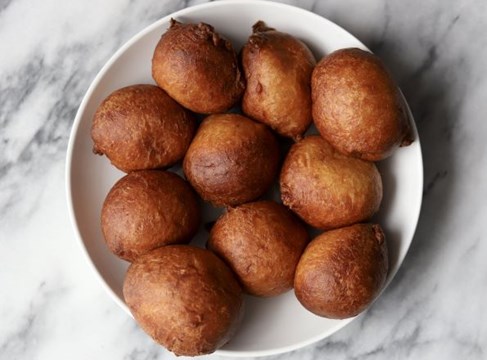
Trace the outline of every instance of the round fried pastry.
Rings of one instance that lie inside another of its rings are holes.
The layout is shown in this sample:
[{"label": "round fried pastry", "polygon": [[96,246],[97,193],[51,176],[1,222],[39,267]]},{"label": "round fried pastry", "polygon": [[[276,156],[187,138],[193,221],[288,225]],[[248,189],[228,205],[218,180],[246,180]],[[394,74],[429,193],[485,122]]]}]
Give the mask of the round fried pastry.
[{"label": "round fried pastry", "polygon": [[279,153],[277,141],[271,131],[264,125],[237,114],[216,114],[208,116],[202,123],[195,137],[188,150],[183,162],[183,167],[186,177],[201,197],[217,206],[233,206],[254,200],[263,194],[271,185],[278,171]]},{"label": "round fried pastry", "polygon": [[139,256],[155,248],[170,244],[189,242],[197,230],[200,222],[200,210],[196,194],[187,182],[174,173],[154,170],[133,172],[120,179],[112,188],[105,199],[102,209],[101,220],[102,230],[106,243],[112,252],[123,259],[133,261]]},{"label": "round fried pastry", "polygon": [[173,98],[185,107],[195,112],[205,114],[223,112],[229,109],[239,101],[245,88],[244,81],[239,68],[237,56],[230,42],[219,35],[212,26],[204,23],[194,24],[184,24],[172,19],[169,29],[162,36],[155,49],[152,61],[152,75],[157,84],[166,91]]},{"label": "round fried pastry", "polygon": [[316,62],[312,53],[304,43],[290,35],[268,27],[260,20],[253,27],[253,32],[242,50],[242,65],[247,84],[242,101],[243,112],[250,117],[269,126],[281,135],[297,139],[301,137],[311,123],[311,75]]},{"label": "round fried pastry", "polygon": [[125,172],[148,169],[164,168],[172,165],[182,159],[192,139],[196,129],[195,117],[171,98],[159,87],[152,85],[132,85],[115,91],[108,96],[97,109],[93,119],[91,134],[94,143],[93,151],[98,154],[105,154],[114,166]]},{"label": "round fried pastry", "polygon": [[404,101],[398,87],[380,59],[371,53],[355,48],[338,50],[323,58],[316,66],[312,75],[312,110],[314,122],[321,135],[331,144],[342,153],[370,161],[378,161],[390,156],[397,147],[411,143],[410,128]]},{"label": "round fried pastry", "polygon": [[232,268],[246,292],[252,295],[264,297],[276,296],[285,292],[292,288],[295,269],[301,255],[310,238],[303,224],[285,207],[272,201],[259,201],[242,205],[231,209],[217,220],[211,231],[208,243],[208,247],[223,259]]},{"label": "round fried pastry", "polygon": [[341,319],[355,316],[367,308],[378,295],[385,283],[388,271],[388,254],[384,234],[380,226],[376,224],[356,224],[351,226],[333,230],[324,233],[312,240],[305,250],[297,266],[294,283],[295,293],[298,299],[305,308],[317,315],[330,318]]},{"label": "round fried pastry", "polygon": [[227,342],[235,333],[243,313],[243,299],[240,287],[232,272],[218,257],[208,250],[184,245],[170,245],[152,251],[138,258],[129,268],[126,275],[123,288],[124,299],[137,322],[154,340],[177,355],[194,356],[212,353]]},{"label": "round fried pastry", "polygon": [[330,229],[353,224],[370,218],[379,208],[382,198],[382,182],[381,177],[374,163],[346,156],[336,151],[332,146],[319,136],[309,136],[293,145],[286,158],[281,171],[280,180],[281,197],[284,203],[307,223],[319,229]]}]

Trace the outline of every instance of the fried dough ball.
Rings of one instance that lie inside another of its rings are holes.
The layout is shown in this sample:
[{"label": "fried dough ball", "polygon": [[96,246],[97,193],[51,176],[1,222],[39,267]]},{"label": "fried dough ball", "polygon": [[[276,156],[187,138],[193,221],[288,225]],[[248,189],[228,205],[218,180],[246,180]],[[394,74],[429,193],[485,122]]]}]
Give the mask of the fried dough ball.
[{"label": "fried dough ball", "polygon": [[122,259],[133,261],[139,256],[153,249],[164,245],[189,242],[197,230],[200,222],[200,211],[197,197],[188,183],[174,173],[152,170],[132,172],[121,179],[112,187],[105,200],[102,208],[101,221],[103,235],[110,250]]},{"label": "fried dough ball", "polygon": [[153,85],[134,85],[119,89],[109,95],[98,108],[93,119],[91,134],[94,144],[93,151],[98,154],[105,154],[114,166],[125,172],[148,169],[162,168],[170,166],[182,159],[195,133],[196,123],[193,115],[173,100],[161,89]]},{"label": "fried dough ball", "polygon": [[371,53],[355,48],[348,48],[336,51],[323,58],[314,69],[312,77],[312,110],[314,122],[321,135],[342,153],[371,161],[378,161],[390,156],[399,145],[408,145],[411,141],[410,129],[404,101],[398,88],[394,81],[379,58]]},{"label": "fried dough ball", "polygon": [[243,112],[252,118],[268,125],[281,135],[295,139],[300,138],[311,123],[311,75],[316,62],[312,53],[304,43],[290,35],[266,26],[264,22],[260,21],[253,26],[253,32],[242,50],[242,59],[243,69],[247,84],[242,103]]},{"label": "fried dough ball", "polygon": [[233,206],[254,200],[263,194],[271,185],[278,171],[279,153],[277,141],[272,133],[265,125],[257,123],[243,116],[236,114],[218,114],[207,117],[202,123],[183,161],[183,167],[186,177],[201,197],[217,206]]},{"label": "fried dough ball", "polygon": [[378,210],[382,199],[382,182],[381,177],[374,163],[346,156],[336,151],[332,146],[319,136],[309,136],[293,145],[286,158],[282,169],[280,179],[281,197],[284,203],[307,223],[319,229],[330,229],[348,225],[368,219]]},{"label": "fried dough ball", "polygon": [[152,75],[157,84],[166,91],[173,98],[185,107],[195,112],[205,114],[223,112],[229,109],[239,101],[245,88],[244,82],[239,69],[237,57],[230,42],[219,35],[212,26],[204,23],[196,24],[184,24],[172,19],[169,29],[162,36],[155,49],[152,61]]},{"label": "fried dough ball", "polygon": [[276,296],[285,292],[292,288],[293,284],[295,268],[303,251],[309,240],[308,234],[303,224],[285,207],[272,201],[260,201],[241,205],[232,209],[218,219],[212,229],[207,247],[216,253],[233,269],[246,292],[252,295],[264,297]]},{"label": "fried dough ball", "polygon": [[233,335],[240,321],[243,311],[243,299],[240,287],[232,272],[218,257],[208,250],[182,245],[170,245],[152,251],[140,257],[129,267],[124,281],[123,292],[125,300],[137,323],[157,342],[177,355],[194,356],[212,353],[227,342]]},{"label": "fried dough ball", "polygon": [[347,227],[333,230],[324,233],[312,240],[305,250],[297,267],[294,283],[295,293],[298,299],[305,308],[317,315],[335,319],[342,319],[355,316],[367,308],[378,295],[385,283],[388,271],[388,253],[383,231],[379,225],[369,224],[358,224]]}]

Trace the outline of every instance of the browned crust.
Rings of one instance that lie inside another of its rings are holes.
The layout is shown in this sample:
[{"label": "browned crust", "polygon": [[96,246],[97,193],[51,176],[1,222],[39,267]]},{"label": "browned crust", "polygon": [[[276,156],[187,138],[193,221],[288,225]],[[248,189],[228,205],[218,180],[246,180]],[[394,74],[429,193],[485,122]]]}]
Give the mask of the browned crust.
[{"label": "browned crust", "polygon": [[230,42],[219,35],[212,26],[204,23],[194,24],[185,24],[172,20],[170,27],[162,36],[155,49],[152,61],[152,76],[159,86],[165,90],[177,101],[185,107],[195,112],[208,114],[226,111],[239,101],[243,93],[245,86],[238,64],[238,60]]},{"label": "browned crust", "polygon": [[192,139],[196,129],[196,123],[193,115],[173,100],[161,89],[153,85],[132,85],[115,91],[106,98],[98,108],[94,116],[91,131],[91,135],[94,143],[93,150],[96,154],[105,154],[114,166],[125,172],[137,170],[161,168],[167,167],[182,159]]},{"label": "browned crust", "polygon": [[123,288],[124,299],[139,325],[157,342],[177,355],[194,356],[212,353],[227,342],[233,335],[240,321],[243,311],[243,300],[241,290],[230,269],[216,256],[208,250],[182,245],[171,245],[153,251],[137,259],[129,268],[126,275]]},{"label": "browned crust", "polygon": [[242,108],[244,113],[252,118],[268,125],[281,135],[297,139],[301,137],[311,123],[311,75],[316,62],[312,53],[304,43],[290,35],[266,26],[264,22],[260,21],[253,26],[253,33],[249,38],[242,50],[242,59],[243,69],[247,84],[242,101]]},{"label": "browned crust", "polygon": [[276,296],[285,292],[292,288],[295,269],[302,253],[309,240],[308,234],[302,223],[285,207],[272,201],[260,201],[242,205],[231,209],[218,220],[212,228],[208,244],[209,248],[226,261],[235,273],[246,292],[252,295],[264,297]]},{"label": "browned crust", "polygon": [[297,267],[294,286],[297,298],[305,308],[317,315],[330,318],[341,319],[355,316],[367,308],[378,295],[385,283],[388,271],[388,253],[384,233],[378,224],[357,224],[352,226],[326,232],[312,240],[304,252]]},{"label": "browned crust", "polygon": [[140,171],[131,173],[118,181],[112,188],[105,199],[102,210],[101,219],[102,229],[106,243],[112,252],[123,259],[132,261],[141,255],[155,248],[169,244],[189,242],[196,232],[200,222],[200,211],[197,196],[187,182],[174,173],[158,171]]},{"label": "browned crust", "polygon": [[207,117],[202,123],[183,161],[183,168],[187,179],[204,200],[209,201],[218,206],[233,206],[254,200],[263,194],[271,185],[278,171],[279,153],[277,141],[271,131],[265,126],[238,114],[220,114]]},{"label": "browned crust", "polygon": [[315,124],[321,135],[342,153],[371,161],[377,161],[390,156],[395,149],[402,144],[406,145],[411,139],[409,122],[405,111],[403,99],[396,84],[380,59],[371,53],[355,48],[338,50],[323,58],[314,69],[312,77],[312,111]]},{"label": "browned crust", "polygon": [[285,160],[281,171],[280,180],[281,197],[284,203],[307,223],[317,228],[328,229],[344,226],[369,219],[379,208],[382,198],[382,182],[381,177],[374,163],[346,156],[339,153],[329,144],[319,136],[309,136],[293,145]]}]

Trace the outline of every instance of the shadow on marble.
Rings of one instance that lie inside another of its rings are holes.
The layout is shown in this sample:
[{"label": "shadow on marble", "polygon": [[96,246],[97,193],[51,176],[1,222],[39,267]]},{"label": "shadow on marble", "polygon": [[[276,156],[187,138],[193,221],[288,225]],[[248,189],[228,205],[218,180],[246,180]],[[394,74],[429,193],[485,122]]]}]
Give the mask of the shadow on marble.
[{"label": "shadow on marble", "polygon": [[[429,49],[424,61],[419,64],[412,64],[404,61],[404,56],[396,51],[388,51],[395,46],[381,42],[378,47],[371,46],[373,51],[382,58],[395,76],[410,106],[415,119],[421,141],[424,171],[423,203],[415,236],[404,262],[396,276],[384,295],[401,286],[420,286],[421,276],[414,276],[414,284],[410,283],[404,284],[402,280],[407,273],[412,272],[416,274],[424,273],[427,267],[434,266],[435,262],[442,259],[436,259],[438,252],[434,250],[442,246],[442,238],[434,235],[441,232],[441,227],[448,218],[448,214],[453,205],[451,201],[452,195],[455,190],[455,156],[452,146],[451,138],[458,112],[456,105],[457,100],[455,90],[449,87],[448,80],[448,74],[444,73],[435,66],[438,60],[435,54],[434,46]],[[441,185],[441,194],[434,189]]]}]

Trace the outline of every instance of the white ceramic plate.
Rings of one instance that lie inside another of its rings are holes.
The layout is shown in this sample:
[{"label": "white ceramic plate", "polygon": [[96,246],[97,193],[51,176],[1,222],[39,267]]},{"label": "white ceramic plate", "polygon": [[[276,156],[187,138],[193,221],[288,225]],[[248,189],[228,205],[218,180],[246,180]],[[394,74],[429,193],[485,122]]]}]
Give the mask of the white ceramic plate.
[{"label": "white ceramic plate", "polygon": [[[111,254],[105,245],[100,228],[100,215],[102,203],[111,186],[124,174],[112,167],[106,157],[95,156],[92,152],[92,142],[90,136],[91,121],[97,107],[108,94],[121,87],[139,83],[154,83],[151,77],[151,60],[154,48],[161,35],[167,28],[171,17],[183,22],[208,22],[231,41],[236,49],[240,49],[250,34],[252,25],[261,18],[270,26],[289,33],[305,41],[318,59],[336,49],[347,47],[366,48],[360,41],[343,29],[328,20],[307,11],[287,5],[269,2],[236,0],[210,3],[184,9],[162,19],[143,30],[116,52],[96,77],[85,95],[74,122],[67,151],[66,185],[69,211],[76,235],[83,251],[104,286],[117,304],[129,313],[122,296],[123,278],[128,264]],[[322,339],[337,331],[352,320],[332,320],[318,317],[304,310],[291,291],[279,297],[268,299],[247,298],[245,319],[235,338],[216,353],[229,356],[262,356],[291,351]],[[423,177],[422,159],[419,139],[415,128],[415,141],[411,146],[399,149],[392,157],[379,164],[384,186],[384,200],[376,220],[384,227],[390,251],[390,270],[388,282],[393,278],[404,258],[413,237],[419,215],[422,197]],[[205,222],[214,219],[218,213],[209,207],[204,207]],[[195,242],[200,244],[204,242],[207,235],[203,226]]]}]

